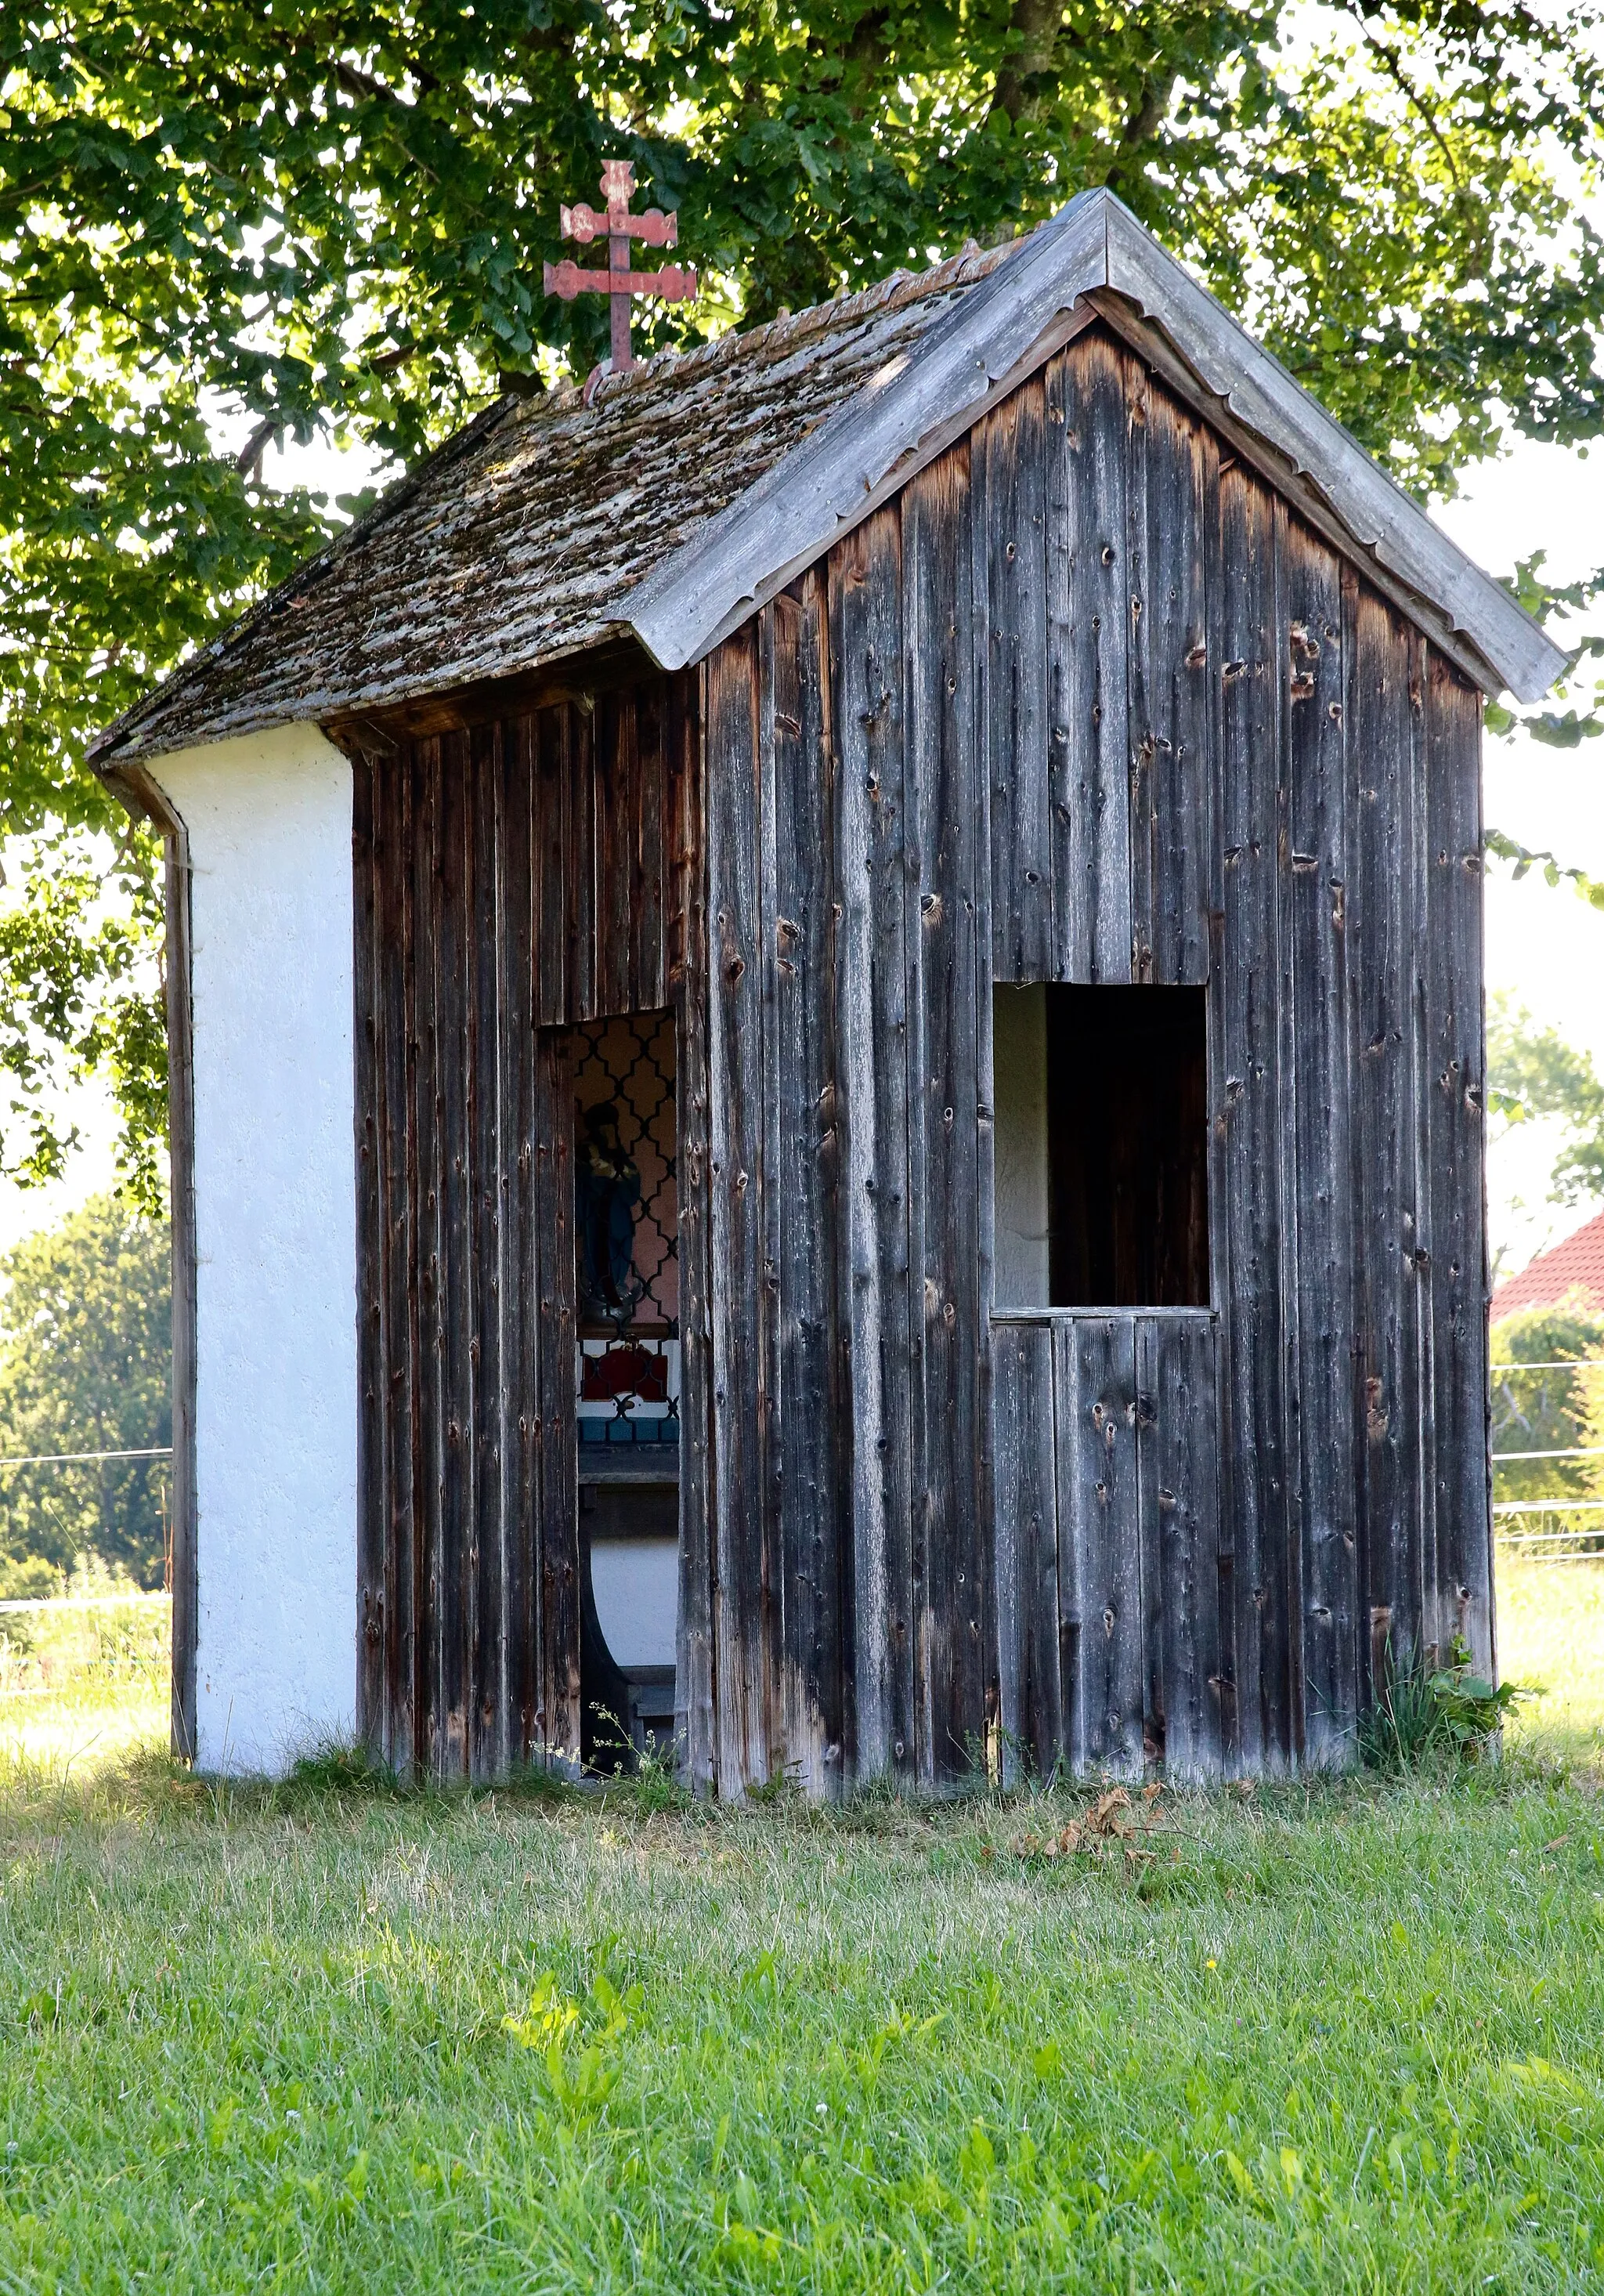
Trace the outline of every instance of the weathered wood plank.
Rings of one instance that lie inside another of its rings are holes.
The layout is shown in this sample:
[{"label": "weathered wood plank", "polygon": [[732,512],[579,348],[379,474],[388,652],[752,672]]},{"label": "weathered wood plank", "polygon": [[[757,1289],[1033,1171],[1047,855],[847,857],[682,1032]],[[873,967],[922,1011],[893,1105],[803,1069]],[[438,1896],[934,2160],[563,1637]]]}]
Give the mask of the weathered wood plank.
[{"label": "weathered wood plank", "polygon": [[1053,764],[1055,978],[1088,982],[1126,982],[1132,977],[1130,742],[1126,662],[1128,620],[1125,358],[1116,344],[1095,332],[1060,356],[1048,370],[1047,551],[1049,578],[1050,715]]},{"label": "weathered wood plank", "polygon": [[684,996],[692,961],[692,912],[704,890],[700,812],[700,672],[687,673],[668,681],[663,702],[663,824],[661,849],[665,882],[663,899],[663,1002],[676,1005]]},{"label": "weathered wood plank", "polygon": [[1432,1309],[1432,1115],[1428,1078],[1433,1044],[1428,997],[1432,970],[1428,798],[1429,739],[1427,709],[1427,647],[1420,633],[1393,617],[1404,649],[1407,708],[1406,874],[1399,889],[1403,909],[1404,973],[1401,994],[1407,1018],[1404,1057],[1408,1077],[1404,1306],[1407,1382],[1412,1391],[1404,1464],[1412,1487],[1410,1577],[1416,1602],[1412,1636],[1420,1649],[1436,1648],[1440,1605],[1437,1588],[1436,1327]]},{"label": "weathered wood plank", "polygon": [[634,722],[634,770],[630,804],[629,882],[627,892],[628,957],[626,993],[636,1009],[657,1009],[668,1002],[665,933],[668,906],[669,840],[666,833],[667,697],[665,688],[655,685],[636,689],[631,696]]},{"label": "weathered wood plank", "polygon": [[577,1262],[574,1235],[574,1091],[571,1037],[563,1029],[541,1030],[534,1042],[536,1177],[534,1201],[538,1256],[539,1563],[541,1595],[541,1701],[536,1718],[549,1757],[577,1760],[581,1742],[580,1606],[575,1396]]},{"label": "weathered wood plank", "polygon": [[[1152,980],[1174,984],[1202,983],[1208,974],[1208,893],[1215,842],[1214,673],[1209,661],[1206,568],[1219,513],[1218,451],[1212,434],[1155,383],[1146,393],[1143,455],[1146,477],[1145,601],[1131,637],[1141,667],[1132,674],[1133,742],[1146,762],[1151,808]],[[1234,586],[1243,570],[1232,564],[1229,578]],[[1137,695],[1145,707],[1140,718],[1133,714]]]},{"label": "weathered wood plank", "polygon": [[711,1300],[715,1554],[714,1617],[718,1787],[722,1796],[737,1796],[770,1775],[767,1685],[773,1596],[765,1536],[768,1512],[765,1285],[763,1045],[759,676],[756,627],[748,627],[712,657],[707,678],[708,840],[711,972],[708,1034],[711,1253],[716,1276]]},{"label": "weathered wood plank", "polygon": [[416,1141],[410,1161],[414,1193],[419,1267],[410,1341],[414,1396],[413,1485],[414,1498],[411,1625],[413,1763],[427,1775],[438,1769],[441,1678],[439,1578],[442,1553],[446,1417],[443,1249],[444,1153],[440,1100],[446,1054],[442,1039],[439,945],[442,898],[442,744],[437,739],[419,744],[414,761],[414,927],[418,937],[412,1043],[416,1047],[413,1086],[409,1100]]},{"label": "weathered wood plank", "polygon": [[381,1240],[384,1292],[384,1596],[385,1759],[405,1772],[415,1760],[415,1506],[421,1253],[417,1169],[418,996],[417,879],[414,863],[418,782],[412,758],[405,755],[385,762],[387,861],[380,915],[379,972],[384,1103],[381,1140]]},{"label": "weathered wood plank", "polygon": [[1162,1757],[1166,1775],[1187,1783],[1218,1778],[1223,1767],[1221,1684],[1219,1464],[1216,1448],[1218,1330],[1212,1318],[1195,1316],[1138,1318],[1138,1443],[1144,1576],[1151,1588],[1156,1629],[1150,1641],[1146,1723],[1148,1741]]},{"label": "weathered wood plank", "polygon": [[783,1616],[782,1706],[786,1757],[799,1782],[814,1794],[838,1792],[842,1782],[839,1468],[838,1441],[836,1265],[839,1160],[835,1120],[831,830],[835,794],[830,720],[827,585],[817,570],[766,611],[771,630],[774,890],[765,947],[775,971],[773,1001],[777,1099],[771,1200],[779,1260],[779,1583]]},{"label": "weathered wood plank", "polygon": [[1162,1367],[1155,1359],[1157,1352],[1150,1317],[1133,1317],[1135,1359],[1135,1454],[1140,1559],[1140,1593],[1142,1663],[1142,1752],[1144,1763],[1162,1768],[1166,1744],[1164,1557],[1161,1542],[1161,1519],[1166,1505],[1174,1505],[1173,1488],[1160,1492],[1158,1419],[1163,1401],[1158,1383]]},{"label": "weathered wood plank", "polygon": [[[915,1645],[919,1711],[919,1775],[929,1784],[957,1775],[984,1736],[989,1659],[985,1627],[990,1542],[980,1534],[980,1356],[985,1325],[979,1290],[979,946],[975,925],[986,858],[978,833],[973,631],[969,577],[973,507],[967,459],[954,452],[916,480],[903,496],[908,874],[918,897],[907,904],[909,1196],[915,1373],[912,1438]],[[1042,576],[1035,513],[1021,525],[1037,586]],[[1015,438],[1039,463],[1040,439]],[[1042,924],[1051,881],[1043,873]]]},{"label": "weathered wood plank", "polygon": [[716,1494],[713,1481],[711,1319],[709,1078],[708,1029],[712,998],[709,980],[702,741],[704,669],[674,681],[670,690],[670,735],[674,765],[683,931],[676,1001],[676,1098],[681,1374],[679,1590],[676,1641],[675,1725],[684,1776],[693,1792],[703,1796],[716,1789],[716,1684],[713,1595]]},{"label": "weathered wood plank", "polygon": [[573,703],[565,707],[567,796],[562,864],[565,882],[566,1009],[562,1016],[572,1022],[597,1016],[596,972],[598,924],[596,863],[597,824],[597,775],[593,709]]},{"label": "weathered wood plank", "polygon": [[359,752],[352,761],[354,1078],[357,1295],[356,1722],[359,1734],[376,1754],[381,1752],[384,1737],[384,1572],[386,1501],[383,1414],[385,1380],[382,1138],[384,1125],[383,1050],[379,1008],[378,921],[387,857],[383,820],[384,797],[374,758]]},{"label": "weathered wood plank", "polygon": [[501,730],[487,725],[467,735],[472,836],[468,996],[470,1235],[474,1273],[471,1346],[472,1484],[465,1587],[468,1607],[467,1753],[470,1774],[478,1778],[491,1778],[505,1767],[506,1681],[505,1677],[506,1506],[503,1341],[503,1165],[500,1152],[500,953],[506,929],[501,901]]},{"label": "weathered wood plank", "polygon": [[535,877],[536,927],[534,1011],[536,1026],[557,1026],[572,1017],[569,976],[570,936],[568,871],[571,841],[572,772],[569,712],[565,705],[542,709],[532,720],[535,762],[531,867]]},{"label": "weathered wood plank", "polygon": [[196,1668],[199,1608],[196,1468],[197,1259],[195,1191],[192,875],[187,828],[175,817],[164,836],[165,904],[165,1010],[168,1037],[172,1295],[172,1450],[173,1454],[171,1750],[179,1759],[193,1759],[197,1747]]},{"label": "weathered wood plank", "polygon": [[636,715],[633,691],[599,695],[590,722],[593,733],[591,757],[594,832],[593,932],[593,1012],[597,1014],[625,1013],[635,1004],[631,963],[634,937],[633,900],[639,893],[635,881],[640,780],[635,749]]},{"label": "weathered wood plank", "polygon": [[[1134,982],[1153,981],[1158,826],[1149,684],[1150,670],[1143,620],[1149,611],[1150,525],[1148,440],[1150,387],[1147,371],[1127,357],[1123,362],[1125,470],[1125,656],[1129,757],[1130,979]],[[1150,396],[1161,404],[1163,394],[1155,388]]]},{"label": "weathered wood plank", "polygon": [[[1286,1553],[1291,1677],[1286,1755],[1325,1763],[1344,1759],[1355,1710],[1358,1677],[1354,1308],[1355,1282],[1351,1120],[1354,1093],[1347,950],[1353,839],[1346,802],[1346,690],[1339,570],[1336,560],[1277,507],[1289,803],[1280,899],[1286,982],[1282,1019],[1282,1220],[1297,1237],[1287,1261],[1289,1454],[1297,1459],[1302,1539]],[[1294,1121],[1285,1121],[1289,1085]]]},{"label": "weathered wood plank", "polygon": [[1418,1647],[1434,1662],[1440,1647],[1438,1622],[1444,1609],[1438,1578],[1444,1537],[1437,1521],[1438,1466],[1436,1351],[1437,1335],[1433,1280],[1437,1190],[1434,1186],[1434,1123],[1430,1062],[1436,1047],[1431,1003],[1433,969],[1428,776],[1427,658],[1425,642],[1411,631],[1413,750],[1409,885],[1404,889],[1410,944],[1407,1000],[1411,1079],[1410,1128],[1410,1334],[1413,1359],[1409,1369],[1416,1411],[1409,1431],[1406,1466],[1413,1488],[1412,1577],[1418,1604],[1414,1631]]},{"label": "weathered wood plank", "polygon": [[1355,1111],[1354,1218],[1357,1242],[1358,1367],[1363,1384],[1363,1443],[1360,1556],[1361,1598],[1369,1611],[1352,1711],[1371,1686],[1379,1688],[1389,1653],[1398,1661],[1415,1651],[1420,1628],[1419,1494],[1412,1471],[1418,1410],[1412,1092],[1413,1016],[1410,978],[1415,952],[1410,916],[1414,729],[1410,697],[1411,645],[1386,603],[1350,576],[1344,582],[1355,915],[1349,938]]},{"label": "weathered wood plank", "polygon": [[1004,1783],[1014,1783],[1020,1775],[1048,1775],[1064,1748],[1064,1702],[1060,1670],[1058,1479],[1053,1324],[1045,1319],[1033,1323],[997,1321],[992,1333],[996,1526],[996,1596]]},{"label": "weathered wood plank", "polygon": [[[1000,1746],[1002,1699],[991,1318],[995,1295],[995,1152],[993,947],[990,855],[993,842],[988,713],[982,701],[986,679],[992,616],[988,576],[988,537],[985,520],[974,514],[974,499],[985,488],[978,446],[970,442],[969,550],[957,572],[961,583],[967,570],[973,762],[970,767],[977,857],[974,893],[977,1103],[976,1144],[976,1308],[978,1345],[975,1475],[977,1544],[982,1577],[978,1610],[986,1759],[990,1771]],[[1044,441],[1044,491],[1048,447]]]},{"label": "weathered wood plank", "polygon": [[474,1370],[472,1360],[477,1289],[472,1218],[472,1187],[474,799],[466,734],[447,734],[441,741],[439,922],[437,947],[437,991],[440,1065],[437,1086],[440,1121],[442,1393],[441,1529],[438,1575],[439,1638],[439,1705],[435,1760],[441,1776],[468,1775],[472,1529],[475,1519]]},{"label": "weathered wood plank", "polygon": [[[986,711],[993,831],[991,855],[994,973],[1001,980],[1029,980],[1047,977],[1052,960],[1052,844],[1048,753],[1045,390],[1037,377],[1003,401],[979,428],[974,448],[976,468],[985,474],[977,512],[985,521],[990,604],[981,708]],[[951,454],[910,486],[904,503],[937,486],[958,465]],[[934,628],[909,620],[910,658],[935,636]]]},{"label": "weathered wood plank", "polygon": [[1463,1636],[1477,1669],[1492,1669],[1495,1658],[1487,1419],[1486,1269],[1483,1195],[1477,1182],[1485,1150],[1482,937],[1483,889],[1479,697],[1435,650],[1428,659],[1427,844],[1428,883],[1428,1062],[1422,1085],[1428,1108],[1430,1301],[1436,1391],[1436,1611],[1426,1630],[1443,1655],[1456,1633]]},{"label": "weathered wood plank", "polygon": [[1511,685],[1557,675],[1552,651],[1500,591],[1474,570],[1359,447],[1117,202],[1093,189],[965,298],[908,363],[820,426],[748,494],[738,515],[704,530],[651,572],[627,602],[632,626],[657,660],[674,665],[694,660],[757,601],[762,603],[835,541],[848,504],[872,505],[977,419],[1013,365],[1081,299],[1111,287],[1110,306],[1160,315],[1175,373],[1236,407],[1242,433],[1270,441],[1286,485],[1316,513],[1331,502],[1348,504],[1354,530],[1377,537],[1386,566],[1430,570],[1423,584],[1444,605],[1424,610],[1438,629],[1471,631]]},{"label": "weathered wood plank", "polygon": [[1067,1647],[1075,1647],[1079,1663],[1064,1683],[1065,1704],[1071,1708],[1068,1738],[1076,1767],[1101,1767],[1125,1775],[1138,1775],[1143,1765],[1144,1656],[1136,1423],[1135,1319],[1076,1316],[1054,1323],[1059,1547]]},{"label": "weathered wood plank", "polygon": [[502,895],[497,1018],[500,1077],[497,1171],[501,1187],[504,1393],[502,1401],[503,1439],[502,1543],[505,1563],[502,1682],[503,1714],[502,1760],[528,1763],[540,1743],[534,1712],[540,1701],[538,1655],[540,1647],[538,1397],[535,1101],[535,1031],[537,856],[535,844],[537,727],[527,718],[511,722],[503,729],[499,837]]},{"label": "weathered wood plank", "polygon": [[1223,488],[1234,459],[1211,430],[1212,491],[1206,524],[1203,578],[1208,727],[1211,757],[1210,832],[1205,862],[1207,950],[1210,989],[1205,998],[1207,1141],[1203,1199],[1209,1226],[1207,1300],[1217,1316],[1215,1396],[1217,1472],[1217,1531],[1215,1563],[1219,1638],[1218,1684],[1221,1763],[1225,1775],[1239,1774],[1240,1730],[1237,1695],[1237,1589],[1232,1479],[1239,1464],[1232,1460],[1223,1328],[1226,1255],[1217,1230],[1223,1221],[1226,1179],[1225,1142],[1216,1118],[1225,1095],[1224,961],[1226,890],[1222,829],[1225,759],[1225,701],[1221,666],[1230,658],[1223,642],[1228,621]]},{"label": "weathered wood plank", "polygon": [[1283,1390],[1283,1268],[1289,1239],[1283,1232],[1280,930],[1280,756],[1282,734],[1275,511],[1270,492],[1240,464],[1221,478],[1221,626],[1216,677],[1221,697],[1220,847],[1221,961],[1210,1000],[1212,1079],[1213,1295],[1222,1318],[1223,1542],[1231,1551],[1236,1766],[1256,1771],[1281,1742],[1276,1720],[1289,1706],[1290,1638],[1297,1629],[1282,1560],[1297,1532],[1288,1471]]},{"label": "weathered wood plank", "polygon": [[783,1538],[786,1399],[782,1384],[782,1321],[786,1311],[781,1284],[782,1227],[792,1209],[780,1196],[781,1059],[778,991],[780,955],[779,831],[776,790],[775,617],[769,610],[757,616],[756,723],[753,795],[757,814],[757,909],[753,955],[759,1019],[756,1046],[757,1119],[756,1194],[759,1284],[755,1302],[757,1320],[757,1390],[759,1577],[762,1587],[764,1735],[769,1772],[786,1770],[797,1759],[786,1726],[801,1701],[787,1662],[787,1611],[790,1596]]},{"label": "weathered wood plank", "polygon": [[831,627],[835,682],[832,707],[840,769],[838,789],[838,1106],[844,1130],[846,1218],[841,1284],[847,1344],[852,1449],[853,1662],[856,1699],[855,1764],[858,1777],[911,1774],[915,1756],[912,1635],[909,1196],[904,906],[906,890],[899,521],[894,510],[872,516],[831,555]]}]

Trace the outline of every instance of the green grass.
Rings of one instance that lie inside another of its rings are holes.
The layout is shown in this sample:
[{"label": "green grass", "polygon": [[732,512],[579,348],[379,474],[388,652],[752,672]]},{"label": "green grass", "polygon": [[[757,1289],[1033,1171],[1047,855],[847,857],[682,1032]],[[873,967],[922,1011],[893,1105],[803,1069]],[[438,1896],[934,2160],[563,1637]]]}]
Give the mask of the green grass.
[{"label": "green grass", "polygon": [[0,1780],[41,1771],[47,1776],[102,1766],[166,1742],[169,1710],[170,1600],[167,1596],[133,1594],[124,1597],[66,1600],[0,1612]]},{"label": "green grass", "polygon": [[1498,1581],[1498,1616],[1501,1669],[1507,1679],[1541,1684],[1544,1697],[1524,1709],[1513,1734],[1516,1742],[1534,1744],[1575,1760],[1604,1759],[1604,1562],[1566,1565],[1501,1562]]},{"label": "green grass", "polygon": [[[1577,1659],[1502,1762],[1388,1783],[1366,1777],[1173,1799],[1136,1843],[1048,1857],[1041,1844],[1089,1805],[1085,1795],[815,1813],[784,1800],[738,1812],[689,1809],[659,1792],[403,1797],[332,1762],[274,1792],[211,1788],[148,1755],[130,1764],[13,1753],[0,1806],[0,2290],[999,2289],[1537,2290],[1604,2286],[1604,1828],[1594,1581],[1551,1571],[1530,1602],[1551,1660]],[[1507,1588],[1502,1614],[1506,1669],[1534,1671],[1535,1631]]]}]

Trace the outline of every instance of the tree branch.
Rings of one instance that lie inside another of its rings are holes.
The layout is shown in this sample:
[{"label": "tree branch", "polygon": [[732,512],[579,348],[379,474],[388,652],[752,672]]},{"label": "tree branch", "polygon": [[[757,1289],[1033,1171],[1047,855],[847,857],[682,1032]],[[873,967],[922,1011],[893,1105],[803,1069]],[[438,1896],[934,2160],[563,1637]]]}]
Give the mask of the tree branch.
[{"label": "tree branch", "polygon": [[991,109],[1004,113],[1014,126],[1037,107],[1041,97],[1028,85],[1046,74],[1052,67],[1063,19],[1063,0],[1014,0],[1009,29],[1017,38],[997,74]]},{"label": "tree branch", "polygon": [[1363,38],[1367,48],[1378,61],[1415,112],[1443,154],[1456,188],[1463,188],[1459,163],[1427,104],[1410,81],[1398,54],[1369,29],[1361,14],[1358,19]]},{"label": "tree branch", "polygon": [[274,441],[281,433],[282,426],[278,419],[269,416],[259,420],[235,459],[235,469],[254,482],[259,482],[263,460],[268,444]]}]

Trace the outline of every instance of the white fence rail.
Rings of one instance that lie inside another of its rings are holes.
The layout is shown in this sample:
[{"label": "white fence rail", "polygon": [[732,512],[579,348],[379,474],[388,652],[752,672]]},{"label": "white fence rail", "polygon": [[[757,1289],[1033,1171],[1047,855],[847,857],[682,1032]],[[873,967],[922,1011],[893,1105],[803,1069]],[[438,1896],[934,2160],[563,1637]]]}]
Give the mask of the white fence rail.
[{"label": "white fence rail", "polygon": [[[1600,1481],[1600,1496],[1559,1492],[1503,1500],[1496,1496],[1499,1467],[1604,1458],[1604,1445],[1584,1444],[1547,1447],[1494,1449],[1492,1453],[1495,1494],[1492,1510],[1495,1534],[1504,1552],[1551,1563],[1604,1561],[1604,1475]],[[1604,1357],[1519,1363],[1494,1363],[1491,1367],[1494,1390],[1534,1374],[1604,1373]]]}]

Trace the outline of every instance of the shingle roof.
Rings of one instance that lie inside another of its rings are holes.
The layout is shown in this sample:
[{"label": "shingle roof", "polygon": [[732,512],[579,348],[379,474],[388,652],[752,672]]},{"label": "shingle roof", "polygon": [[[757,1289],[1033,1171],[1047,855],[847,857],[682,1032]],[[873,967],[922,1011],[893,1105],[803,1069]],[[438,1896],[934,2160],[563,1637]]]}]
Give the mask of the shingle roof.
[{"label": "shingle roof", "polygon": [[533,398],[504,397],[462,430],[205,652],[178,670],[98,739],[94,755],[134,758],[289,721],[367,709],[543,664],[626,634],[622,599],[627,589],[915,342],[937,314],[1016,251],[1016,245],[962,255],[921,275],[896,274],[872,289],[679,354],[666,353],[600,385],[589,407],[572,384]]},{"label": "shingle roof", "polygon": [[1532,1261],[1524,1271],[1498,1286],[1493,1295],[1489,1316],[1494,1323],[1524,1309],[1557,1307],[1568,1302],[1595,1309],[1604,1309],[1604,1215],[1603,1211]]},{"label": "shingle roof", "polygon": [[588,407],[576,389],[497,402],[235,627],[102,734],[91,753],[104,764],[294,720],[329,718],[539,668],[608,640],[633,636],[667,668],[694,660],[954,438],[1052,346],[1088,297],[1150,324],[1199,401],[1260,447],[1301,501],[1494,690],[1534,700],[1558,676],[1565,658],[1502,588],[1478,569],[1106,190],[1082,194],[1022,242],[949,263],[605,381]]}]

